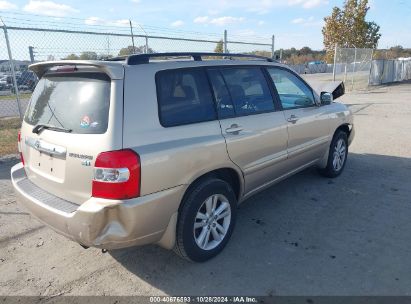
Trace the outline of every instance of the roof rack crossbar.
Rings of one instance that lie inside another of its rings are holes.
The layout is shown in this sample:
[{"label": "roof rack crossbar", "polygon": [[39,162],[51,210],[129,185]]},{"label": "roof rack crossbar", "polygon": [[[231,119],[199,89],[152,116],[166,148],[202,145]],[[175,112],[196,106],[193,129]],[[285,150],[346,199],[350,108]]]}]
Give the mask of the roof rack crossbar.
[{"label": "roof rack crossbar", "polygon": [[274,62],[274,60],[270,58],[262,56],[250,54],[221,53],[205,52],[168,52],[166,53],[139,54],[129,55],[126,59],[126,63],[129,65],[136,65],[149,63],[150,58],[169,57],[192,57],[194,61],[202,61],[202,57],[207,56],[222,57],[233,58],[231,57],[244,58],[250,58],[264,60],[270,62]]}]

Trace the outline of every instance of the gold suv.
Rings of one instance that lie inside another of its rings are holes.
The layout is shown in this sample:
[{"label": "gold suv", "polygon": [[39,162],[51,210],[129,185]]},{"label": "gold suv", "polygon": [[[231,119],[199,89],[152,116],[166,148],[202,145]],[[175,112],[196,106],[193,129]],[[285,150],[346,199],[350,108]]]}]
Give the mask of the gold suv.
[{"label": "gold suv", "polygon": [[254,194],[309,166],[317,166],[321,173],[329,177],[336,177],[343,171],[354,132],[352,114],[346,106],[332,101],[344,93],[343,83],[330,92],[317,92],[292,70],[267,58],[249,55],[202,53],[164,53],[133,55],[108,61],[60,61],[37,63],[29,67],[40,78],[25,114],[18,140],[22,161],[11,169],[12,182],[21,202],[32,214],[58,232],[86,247],[110,249],[153,243],[175,251],[184,258],[200,262],[212,258],[222,250],[231,236],[235,223],[237,205]]}]

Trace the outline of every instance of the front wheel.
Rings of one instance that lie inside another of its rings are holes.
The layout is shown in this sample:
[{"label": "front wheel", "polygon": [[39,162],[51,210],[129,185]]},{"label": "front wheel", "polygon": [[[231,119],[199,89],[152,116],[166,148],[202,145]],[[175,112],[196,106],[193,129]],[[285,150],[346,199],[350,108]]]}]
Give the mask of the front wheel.
[{"label": "front wheel", "polygon": [[236,217],[237,199],[230,185],[226,182],[222,180],[213,178],[202,181],[194,186],[184,200],[179,215],[177,226],[177,232],[175,252],[186,259],[197,262],[203,262],[215,256],[222,251],[229,239],[233,230]]},{"label": "front wheel", "polygon": [[347,158],[348,152],[348,144],[347,133],[343,131],[337,131],[332,140],[330,147],[328,158],[327,165],[324,169],[320,169],[320,173],[325,176],[333,178],[339,176],[342,172],[345,166]]}]

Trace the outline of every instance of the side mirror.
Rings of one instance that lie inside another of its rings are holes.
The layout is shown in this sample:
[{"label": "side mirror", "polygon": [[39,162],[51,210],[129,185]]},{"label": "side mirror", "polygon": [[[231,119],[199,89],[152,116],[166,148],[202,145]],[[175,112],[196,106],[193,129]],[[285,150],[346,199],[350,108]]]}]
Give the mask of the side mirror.
[{"label": "side mirror", "polygon": [[326,92],[321,92],[320,97],[321,105],[328,105],[332,103],[333,101],[333,97],[332,93]]}]

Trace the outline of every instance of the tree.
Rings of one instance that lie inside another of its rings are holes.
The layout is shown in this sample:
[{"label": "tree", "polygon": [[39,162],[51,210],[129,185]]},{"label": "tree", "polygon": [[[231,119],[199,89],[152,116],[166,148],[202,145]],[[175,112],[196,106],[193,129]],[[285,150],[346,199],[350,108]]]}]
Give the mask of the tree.
[{"label": "tree", "polygon": [[75,54],[73,53],[69,55],[64,58],[61,59],[65,60],[78,60],[79,58],[80,57]]},{"label": "tree", "polygon": [[306,46],[302,48],[301,48],[299,52],[301,56],[302,55],[307,55],[312,53],[312,52],[311,48],[310,48]]},{"label": "tree", "polygon": [[[131,45],[128,46],[124,48],[121,48],[118,54],[118,56],[125,56],[133,54],[140,54],[145,53],[145,50],[146,46],[142,45],[143,46],[134,47]],[[154,53],[153,49],[149,48],[148,49],[148,53]]]},{"label": "tree", "polygon": [[396,59],[402,57],[407,58],[411,58],[411,49],[404,48],[404,47],[400,45],[396,45],[396,46],[391,47],[388,49],[384,49],[376,50],[374,53],[374,59]]},{"label": "tree", "polygon": [[[281,52],[281,56],[282,61],[288,64],[303,64],[312,61],[325,61],[325,50],[313,50],[308,47],[304,47],[299,50],[293,47],[294,48],[288,49],[276,50],[274,56],[275,58],[279,58]],[[270,53],[266,51],[263,56],[270,57]]]},{"label": "tree", "polygon": [[330,61],[333,59],[334,51],[335,46],[350,48],[354,47],[361,48],[376,48],[381,35],[379,32],[381,28],[374,22],[369,22],[365,20],[366,15],[369,9],[368,0],[346,0],[342,9],[338,7],[334,7],[331,15],[324,18],[325,24],[322,30],[324,40],[324,44],[327,52],[327,60]]},{"label": "tree", "polygon": [[81,60],[97,60],[98,58],[97,53],[95,52],[85,51],[87,52],[82,52],[79,58]]},{"label": "tree", "polygon": [[224,53],[224,49],[223,40],[221,39],[216,45],[216,46],[214,50],[215,53]]}]

